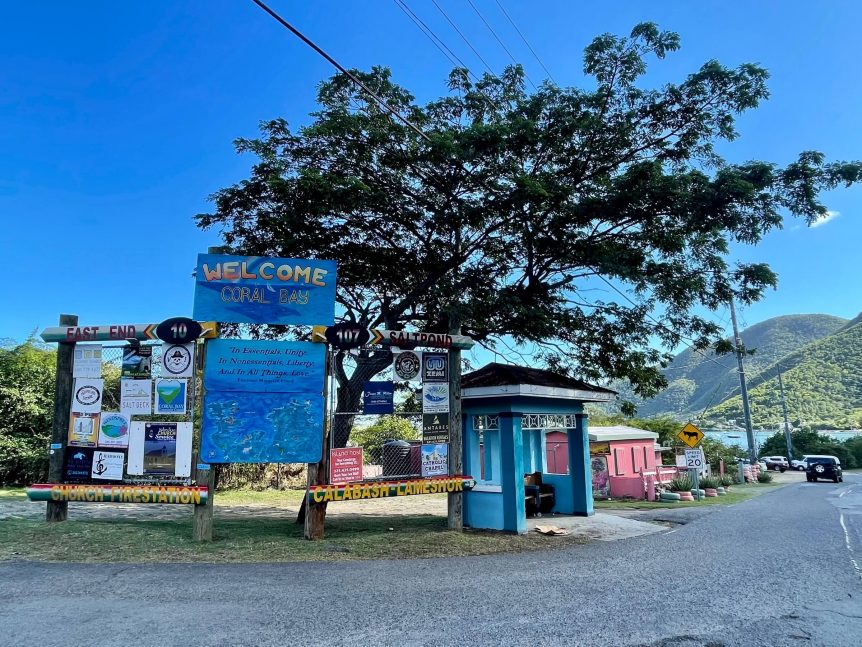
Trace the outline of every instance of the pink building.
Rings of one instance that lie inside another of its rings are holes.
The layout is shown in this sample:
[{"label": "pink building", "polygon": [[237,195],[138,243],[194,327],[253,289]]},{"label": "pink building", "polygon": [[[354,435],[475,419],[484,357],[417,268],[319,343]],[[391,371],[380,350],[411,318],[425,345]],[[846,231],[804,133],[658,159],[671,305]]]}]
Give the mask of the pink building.
[{"label": "pink building", "polygon": [[[646,483],[644,472],[655,474],[657,462],[656,442],[658,437],[656,433],[625,426],[598,427],[589,426],[589,439],[594,498],[616,498],[627,497],[643,499],[646,495]],[[546,457],[549,472],[564,474],[568,472],[568,457],[566,434],[559,432],[548,432],[546,439]]]}]

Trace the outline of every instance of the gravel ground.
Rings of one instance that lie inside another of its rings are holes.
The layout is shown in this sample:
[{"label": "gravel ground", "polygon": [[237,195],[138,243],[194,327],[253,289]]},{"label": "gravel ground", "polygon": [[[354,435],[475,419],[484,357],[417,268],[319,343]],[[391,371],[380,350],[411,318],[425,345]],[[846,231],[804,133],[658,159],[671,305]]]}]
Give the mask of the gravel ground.
[{"label": "gravel ground", "polygon": [[666,532],[617,542],[596,542],[560,551],[449,559],[319,564],[203,565],[97,565],[0,563],[0,643],[17,646],[181,646],[384,645],[657,645],[694,647],[814,645],[825,647],[858,647],[862,633],[862,573],[852,560],[862,558],[862,478],[850,474],[843,485],[805,483],[788,486],[731,507],[717,506],[706,515]]}]

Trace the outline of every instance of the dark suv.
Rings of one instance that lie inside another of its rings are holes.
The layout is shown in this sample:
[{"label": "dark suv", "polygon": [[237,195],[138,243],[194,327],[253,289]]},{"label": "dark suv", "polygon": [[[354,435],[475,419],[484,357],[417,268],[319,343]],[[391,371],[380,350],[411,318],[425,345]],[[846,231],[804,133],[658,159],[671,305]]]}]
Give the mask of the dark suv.
[{"label": "dark suv", "polygon": [[807,481],[814,482],[819,479],[831,479],[834,483],[843,482],[843,476],[840,462],[836,457],[830,456],[809,456],[807,460],[806,477]]}]

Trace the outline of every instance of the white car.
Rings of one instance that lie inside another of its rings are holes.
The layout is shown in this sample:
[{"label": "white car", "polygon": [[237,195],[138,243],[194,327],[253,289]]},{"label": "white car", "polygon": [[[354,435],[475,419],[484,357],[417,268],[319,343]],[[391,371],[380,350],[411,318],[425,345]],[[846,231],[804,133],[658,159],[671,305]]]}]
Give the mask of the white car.
[{"label": "white car", "polygon": [[790,465],[791,469],[799,471],[805,471],[807,467],[806,460],[807,457],[803,457],[803,459],[794,459],[790,461]]}]

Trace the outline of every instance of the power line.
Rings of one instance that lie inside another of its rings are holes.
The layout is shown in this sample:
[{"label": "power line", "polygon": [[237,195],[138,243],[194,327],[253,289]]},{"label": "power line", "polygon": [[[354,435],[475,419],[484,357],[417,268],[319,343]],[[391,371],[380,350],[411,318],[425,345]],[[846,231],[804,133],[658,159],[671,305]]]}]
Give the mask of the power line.
[{"label": "power line", "polygon": [[[431,28],[407,5],[405,0],[393,0],[396,4],[411,20],[448,59],[456,67],[460,67],[466,70],[471,77],[478,83],[481,82],[479,78]],[[498,108],[490,97],[482,90],[477,85],[475,89],[482,96],[486,99],[492,109]]]},{"label": "power line", "polygon": [[[500,45],[508,55],[514,64],[517,66],[518,62],[502,40],[498,35],[476,6],[472,0],[467,0],[470,5]],[[536,85],[525,71],[525,76],[534,89],[538,89]]]},{"label": "power line", "polygon": [[393,116],[410,128],[426,141],[431,143],[431,139],[418,127],[403,116],[353,74],[341,65],[331,56],[273,10],[260,0],[251,0],[256,4],[320,55],[369,95],[383,108]]},{"label": "power line", "polygon": [[495,0],[498,7],[519,35],[527,47],[539,63],[547,75],[554,84],[556,84],[556,82],[552,75],[542,60],[530,44],[525,36],[503,6],[499,0]]},{"label": "power line", "polygon": [[398,7],[406,14],[429,39],[449,60],[455,67],[461,67],[470,70],[457,55],[446,45],[444,41],[437,36],[406,4],[403,0],[393,0]]},{"label": "power line", "polygon": [[[598,272],[595,275],[603,281],[615,291],[637,308],[643,305],[637,303],[626,294],[619,289],[611,282]],[[645,316],[658,326],[664,330],[696,345],[695,340],[684,336],[672,330],[654,318],[651,314],[647,313]],[[714,358],[708,356],[700,350],[690,346],[691,350],[701,355],[706,361],[710,361],[728,370],[735,370],[719,361]]]},{"label": "power line", "polygon": [[433,3],[438,10],[468,46],[484,65],[488,72],[494,75],[493,70],[477,50],[440,5],[438,4],[437,0],[432,0]]}]

